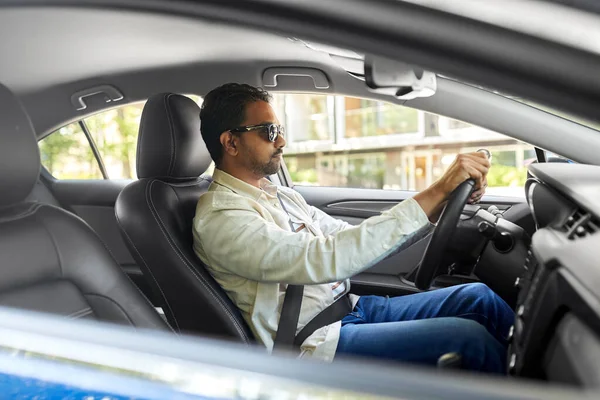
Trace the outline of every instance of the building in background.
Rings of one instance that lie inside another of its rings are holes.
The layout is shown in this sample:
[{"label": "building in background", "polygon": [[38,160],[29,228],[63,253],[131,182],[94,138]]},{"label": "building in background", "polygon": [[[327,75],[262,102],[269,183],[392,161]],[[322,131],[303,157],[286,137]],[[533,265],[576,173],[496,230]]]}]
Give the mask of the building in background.
[{"label": "building in background", "polygon": [[492,151],[492,168],[488,177],[490,194],[522,196],[523,185],[526,179],[526,164],[536,157],[533,147],[501,134],[452,119],[385,102],[340,96],[300,94],[275,94],[273,103],[278,116],[287,129],[285,161],[295,184],[346,187],[355,187],[400,190],[423,190],[441,176],[458,153],[472,151],[484,147]]}]

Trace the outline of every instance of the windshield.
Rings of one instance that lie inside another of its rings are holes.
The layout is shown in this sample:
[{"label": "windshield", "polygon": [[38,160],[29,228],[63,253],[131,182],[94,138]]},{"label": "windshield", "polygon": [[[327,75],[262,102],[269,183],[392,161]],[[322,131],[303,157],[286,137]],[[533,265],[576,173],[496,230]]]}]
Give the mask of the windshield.
[{"label": "windshield", "polygon": [[439,74],[438,77],[445,79],[452,80],[459,83],[470,86],[507,98],[528,106],[555,116],[597,131],[600,133],[600,122],[595,121],[578,116],[571,113],[556,109],[521,97],[512,95],[472,83],[459,80],[455,78]]},{"label": "windshield", "polygon": [[564,119],[578,124],[595,130],[600,132],[600,123],[593,121],[559,110],[534,102],[522,98],[506,95],[502,95],[504,96],[537,109],[548,113]]}]

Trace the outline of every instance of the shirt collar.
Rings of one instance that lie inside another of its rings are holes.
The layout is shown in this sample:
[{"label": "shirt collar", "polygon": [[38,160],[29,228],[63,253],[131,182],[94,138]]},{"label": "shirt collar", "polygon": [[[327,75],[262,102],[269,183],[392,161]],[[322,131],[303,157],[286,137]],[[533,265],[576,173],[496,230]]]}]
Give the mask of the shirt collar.
[{"label": "shirt collar", "polygon": [[260,189],[243,181],[217,168],[216,167],[212,176],[214,181],[238,194],[246,196],[251,198],[257,200],[264,194],[275,196],[277,195],[277,185],[273,184],[270,180],[264,178],[260,180]]}]

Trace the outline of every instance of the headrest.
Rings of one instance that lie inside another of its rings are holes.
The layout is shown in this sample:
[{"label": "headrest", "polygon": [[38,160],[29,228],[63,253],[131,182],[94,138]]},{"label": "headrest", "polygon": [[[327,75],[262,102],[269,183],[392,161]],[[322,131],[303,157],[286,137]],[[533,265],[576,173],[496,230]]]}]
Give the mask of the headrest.
[{"label": "headrest", "polygon": [[201,135],[200,128],[200,108],[193,100],[185,96],[172,93],[160,93],[149,98],[143,110],[141,118],[137,149],[137,172],[138,178],[158,178],[163,180],[180,181],[195,179],[207,170],[212,160]]},{"label": "headrest", "polygon": [[40,156],[36,137],[30,120],[18,99],[14,96],[10,90],[4,86],[0,84],[0,207],[6,207],[24,201],[32,190],[38,179],[40,170]]}]

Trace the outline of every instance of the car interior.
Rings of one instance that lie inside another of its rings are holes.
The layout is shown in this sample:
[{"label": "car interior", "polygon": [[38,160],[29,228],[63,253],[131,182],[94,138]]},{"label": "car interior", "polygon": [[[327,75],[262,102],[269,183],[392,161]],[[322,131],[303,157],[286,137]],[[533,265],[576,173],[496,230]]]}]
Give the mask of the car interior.
[{"label": "car interior", "polygon": [[[434,233],[351,279],[352,293],[398,296],[469,282],[484,282],[517,312],[508,355],[508,375],[593,388],[600,383],[600,313],[598,253],[600,222],[600,170],[598,156],[600,137],[596,129],[491,90],[442,75],[435,76],[435,88],[412,97],[391,95],[386,85],[366,81],[375,74],[362,55],[310,41],[207,20],[107,9],[14,7],[0,12],[0,39],[0,52],[3,56],[0,96],[0,253],[0,305],[50,313],[73,319],[94,319],[134,327],[213,337],[255,345],[250,327],[192,250],[192,222],[197,200],[211,185],[211,160],[200,134],[199,105],[187,95],[202,96],[225,82],[242,82],[265,88],[272,93],[307,93],[377,100],[469,123],[526,144],[537,151],[520,196],[486,195],[478,205],[464,205],[470,192],[456,193]],[[43,166],[38,145],[67,126],[105,111],[144,102],[136,138],[135,179],[59,179]],[[414,195],[414,190],[295,185],[286,164],[271,180],[276,184],[293,187],[314,207],[354,225]],[[415,137],[413,147],[428,141],[429,137]],[[545,162],[555,155],[571,162]],[[345,151],[352,153],[352,141],[347,141]],[[103,32],[97,35],[81,35],[77,32]],[[465,134],[464,147],[473,141]],[[391,68],[404,68],[399,62]]]},{"label": "car interior", "polygon": [[6,114],[2,121],[3,139],[11,145],[2,147],[2,159],[11,165],[12,173],[2,172],[2,186],[11,189],[2,193],[1,211],[2,265],[12,267],[3,269],[1,304],[5,306],[30,309],[63,315],[73,318],[92,318],[140,327],[159,329],[168,329],[168,325],[163,321],[140,291],[129,281],[96,234],[77,216],[51,204],[25,201],[39,175],[39,153],[30,122],[19,102],[6,87],[1,87],[1,104]]}]

